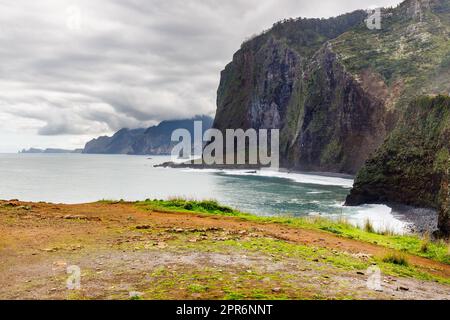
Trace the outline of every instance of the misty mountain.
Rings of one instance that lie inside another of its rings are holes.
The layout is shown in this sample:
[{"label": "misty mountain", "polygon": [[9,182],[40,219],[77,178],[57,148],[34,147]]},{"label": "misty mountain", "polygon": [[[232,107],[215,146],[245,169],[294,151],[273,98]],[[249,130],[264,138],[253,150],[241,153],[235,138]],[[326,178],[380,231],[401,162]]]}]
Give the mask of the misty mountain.
[{"label": "misty mountain", "polygon": [[186,129],[194,136],[194,121],[202,121],[203,127],[203,132],[211,128],[213,119],[207,116],[199,116],[191,119],[167,121],[163,121],[159,125],[150,127],[146,129],[142,128],[138,129],[121,129],[111,137],[103,136],[88,142],[85,147],[83,153],[90,154],[118,154],[141,155],[169,155],[175,143],[171,142],[171,134],[177,129]]}]

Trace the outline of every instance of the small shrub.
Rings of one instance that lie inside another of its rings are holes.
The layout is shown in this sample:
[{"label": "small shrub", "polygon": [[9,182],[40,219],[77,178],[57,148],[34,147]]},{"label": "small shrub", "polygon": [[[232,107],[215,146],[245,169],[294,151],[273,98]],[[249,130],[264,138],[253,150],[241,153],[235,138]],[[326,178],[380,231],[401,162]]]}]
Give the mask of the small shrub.
[{"label": "small shrub", "polygon": [[386,263],[389,263],[402,266],[408,266],[409,264],[405,256],[401,254],[395,253],[391,253],[384,257],[382,261]]},{"label": "small shrub", "polygon": [[190,284],[187,289],[191,292],[194,293],[202,293],[208,291],[209,288],[206,286],[199,284]]},{"label": "small shrub", "polygon": [[346,217],[339,217],[341,218],[337,219],[336,223],[344,227],[349,228],[354,228],[354,226],[350,223]]},{"label": "small shrub", "polygon": [[367,219],[364,224],[364,230],[369,233],[376,233],[372,223],[369,219]]},{"label": "small shrub", "polygon": [[220,205],[217,201],[213,200],[206,200],[202,201],[188,200],[180,198],[171,198],[167,201],[161,200],[147,200],[146,203],[161,208],[173,209],[177,210],[178,209],[196,212],[219,213],[234,213],[235,211],[228,207]]},{"label": "small shrub", "polygon": [[319,228],[324,231],[327,231],[338,235],[342,235],[344,233],[341,231],[336,229],[336,228],[326,226],[324,227]]},{"label": "small shrub", "polygon": [[421,242],[420,252],[425,253],[429,252],[430,248],[430,238],[429,233],[425,233]]},{"label": "small shrub", "polygon": [[389,228],[386,228],[382,231],[378,232],[378,234],[385,236],[394,236],[398,235],[394,230]]},{"label": "small shrub", "polygon": [[233,211],[231,208],[224,206],[219,205],[217,201],[211,200],[207,200],[209,201],[202,201],[198,203],[198,206],[204,210],[208,212],[215,212],[232,213]]}]

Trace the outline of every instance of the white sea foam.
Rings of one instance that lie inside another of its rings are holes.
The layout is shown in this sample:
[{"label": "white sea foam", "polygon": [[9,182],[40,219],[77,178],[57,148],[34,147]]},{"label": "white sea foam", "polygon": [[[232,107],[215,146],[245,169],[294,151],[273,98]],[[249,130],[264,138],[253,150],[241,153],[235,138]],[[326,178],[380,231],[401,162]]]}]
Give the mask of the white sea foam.
[{"label": "white sea foam", "polygon": [[[206,169],[198,169],[186,168],[181,171],[188,172],[219,173],[234,176],[257,176],[264,177],[279,178],[291,180],[299,183],[306,184],[320,185],[331,186],[340,186],[344,188],[350,188],[353,186],[354,180],[349,178],[310,174],[308,173],[291,173],[272,170],[260,170],[256,171],[250,170],[236,170]],[[313,191],[309,194],[317,194],[324,193],[327,191]]]},{"label": "white sea foam", "polygon": [[382,232],[385,231],[391,231],[397,234],[403,234],[408,232],[408,227],[409,223],[402,221],[397,217],[393,213],[391,208],[385,205],[364,205],[362,206],[351,208],[357,212],[346,216],[347,220],[351,223],[359,227],[363,227],[366,221],[370,221],[376,231]]},{"label": "white sea foam", "polygon": [[318,175],[302,173],[292,173],[270,170],[259,170],[255,173],[254,171],[236,170],[225,170],[221,172],[229,175],[252,176],[257,176],[279,178],[288,179],[299,183],[306,184],[310,184],[330,186],[340,186],[344,188],[351,188],[354,182],[353,179],[346,178],[340,177],[335,177]]},{"label": "white sea foam", "polygon": [[[375,230],[380,232],[388,230],[398,234],[403,234],[408,232],[408,227],[409,223],[403,221],[394,215],[391,208],[385,205],[364,205],[356,207],[345,207],[343,202],[337,202],[329,206],[341,209],[341,214],[336,215],[330,214],[322,214],[331,218],[345,217],[351,224],[359,227],[363,227],[366,221],[370,220]],[[184,171],[198,171],[206,173],[221,173],[232,176],[255,176],[287,179],[299,183],[306,184],[332,186],[342,187],[348,189],[353,186],[354,181],[348,178],[296,173],[291,173],[269,170],[260,170],[256,171],[248,170],[228,170],[206,169],[202,170],[194,169],[184,169]],[[307,194],[320,194],[328,191],[311,191]],[[314,212],[309,215],[323,215],[320,213]],[[313,201],[310,203],[319,204],[321,201]],[[297,203],[296,199],[292,199],[291,203]]]}]

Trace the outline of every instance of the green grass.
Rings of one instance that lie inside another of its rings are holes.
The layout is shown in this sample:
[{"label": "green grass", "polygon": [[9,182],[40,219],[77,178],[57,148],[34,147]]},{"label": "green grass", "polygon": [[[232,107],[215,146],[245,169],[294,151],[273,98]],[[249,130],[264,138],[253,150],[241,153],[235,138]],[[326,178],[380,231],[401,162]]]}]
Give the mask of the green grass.
[{"label": "green grass", "polygon": [[189,284],[187,288],[189,292],[194,293],[202,293],[208,291],[209,287],[204,285],[193,283],[195,284]]},{"label": "green grass", "polygon": [[376,233],[374,228],[373,225],[369,219],[368,218],[365,222],[364,227],[364,231],[368,232],[369,233]]},{"label": "green grass", "polygon": [[405,266],[405,267],[409,266],[408,260],[407,259],[404,255],[395,253],[392,253],[387,255],[381,260],[386,263],[390,263],[396,265]]},{"label": "green grass", "polygon": [[135,203],[136,207],[142,210],[164,212],[184,212],[197,213],[209,215],[218,215],[238,217],[243,220],[261,223],[277,223],[305,229],[320,230],[343,237],[370,243],[438,261],[446,264],[450,264],[450,255],[449,244],[444,241],[430,241],[426,246],[428,250],[423,250],[423,246],[424,240],[417,235],[394,235],[389,232],[382,234],[368,232],[352,225],[344,220],[340,220],[334,221],[327,219],[316,217],[299,218],[293,217],[261,217],[241,212],[225,206],[220,205],[217,201],[212,200],[204,201],[195,201],[180,199],[165,200],[149,200]]},{"label": "green grass", "polygon": [[154,211],[171,212],[192,212],[213,214],[230,215],[240,215],[241,213],[228,207],[220,205],[217,201],[213,200],[209,200],[197,201],[187,200],[179,198],[175,198],[167,200],[147,200],[137,205],[145,208],[149,208]]},{"label": "green grass", "polygon": [[[246,299],[267,300],[271,299],[278,300],[283,300],[287,298],[284,294],[271,292],[272,285],[277,285],[281,282],[289,280],[289,276],[284,274],[270,273],[254,273],[242,272],[238,269],[234,269],[227,271],[215,268],[210,268],[174,269],[170,270],[163,267],[159,267],[150,274],[151,282],[146,281],[142,283],[143,299],[193,299],[206,299],[239,300]],[[302,290],[291,290],[290,298],[301,299],[303,294]],[[267,283],[261,282],[261,279],[270,278],[271,282]],[[286,282],[284,287],[289,288]]]},{"label": "green grass", "polygon": [[[176,239],[169,241],[169,249],[181,248],[188,251],[228,254],[230,253],[246,255],[255,255],[269,258],[275,263],[285,261],[306,261],[314,266],[315,270],[321,270],[325,274],[332,274],[339,270],[353,272],[365,272],[370,266],[377,265],[385,275],[418,279],[428,281],[434,281],[445,284],[450,284],[450,279],[445,279],[422,271],[406,262],[402,262],[400,253],[392,257],[388,256],[381,258],[367,257],[369,258],[358,257],[348,253],[324,248],[318,248],[306,245],[296,244],[277,239],[269,238],[230,239],[224,241],[206,240],[194,243],[186,241],[195,234],[178,234]],[[216,275],[210,273],[206,284],[204,278],[190,275],[186,290],[191,293],[209,294],[211,288],[216,288],[214,277],[218,279],[223,278],[223,274],[217,271]],[[240,274],[244,279],[255,278],[260,281],[264,278],[270,278],[276,282],[281,280],[287,281],[287,274],[282,271],[282,276],[278,277],[268,273],[263,276],[256,269],[249,272],[243,270]],[[233,290],[225,290],[226,294],[225,299],[234,299],[235,288],[230,286]],[[252,295],[247,292],[245,298],[257,298],[257,295]],[[178,285],[175,280],[173,285]]]}]

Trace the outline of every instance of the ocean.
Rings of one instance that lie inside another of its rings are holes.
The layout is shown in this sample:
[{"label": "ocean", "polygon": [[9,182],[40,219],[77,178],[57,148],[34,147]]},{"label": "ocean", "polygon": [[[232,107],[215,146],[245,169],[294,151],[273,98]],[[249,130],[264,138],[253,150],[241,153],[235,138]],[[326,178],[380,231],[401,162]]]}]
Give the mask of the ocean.
[{"label": "ocean", "polygon": [[343,203],[353,183],[352,178],[346,178],[313,174],[286,173],[268,170],[258,171],[256,174],[240,170],[206,170],[154,168],[154,165],[170,160],[170,157],[154,156],[101,155],[68,154],[0,154],[0,199],[18,199],[24,201],[62,203],[70,204],[92,202],[100,200],[118,200],[135,201],[149,199],[166,199],[176,197],[200,200],[207,199],[215,199],[221,203],[252,214],[263,216],[321,216],[333,218],[344,217],[354,225],[362,225],[369,218],[377,230],[387,229],[402,233],[406,231],[408,225],[386,205],[367,205],[356,207],[344,207]]}]

